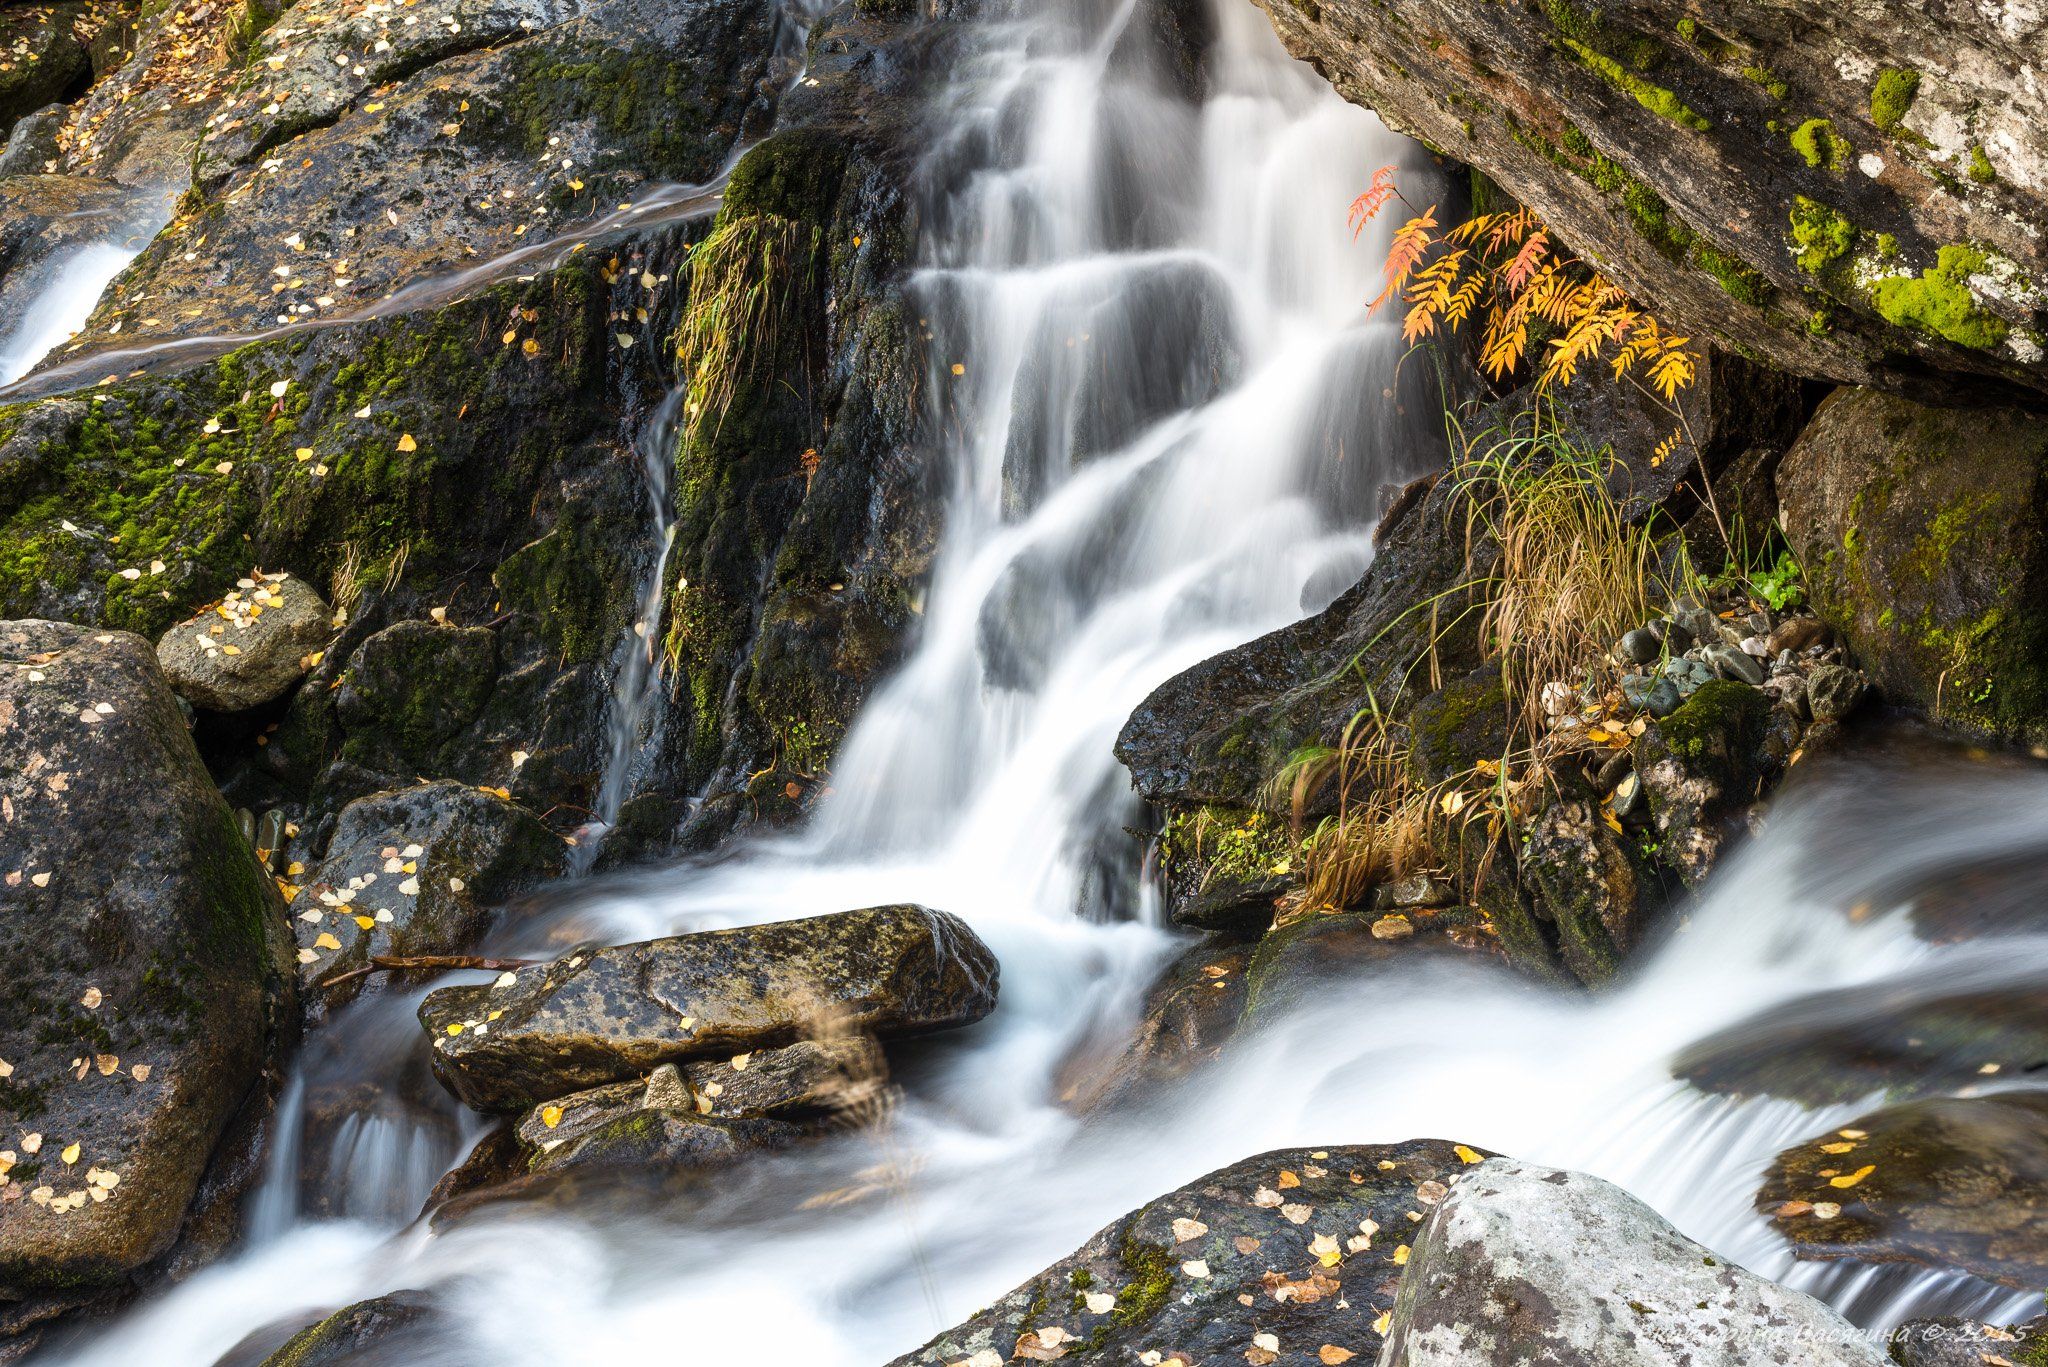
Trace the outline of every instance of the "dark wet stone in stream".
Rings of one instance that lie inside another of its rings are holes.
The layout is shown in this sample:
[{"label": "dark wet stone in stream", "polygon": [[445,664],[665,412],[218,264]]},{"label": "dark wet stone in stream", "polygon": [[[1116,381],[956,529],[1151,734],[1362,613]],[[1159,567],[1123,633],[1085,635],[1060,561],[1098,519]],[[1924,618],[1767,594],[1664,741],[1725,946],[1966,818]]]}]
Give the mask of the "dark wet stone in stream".
[{"label": "dark wet stone in stream", "polygon": [[295,1335],[262,1362],[261,1367],[400,1367],[433,1359],[439,1351],[452,1346],[453,1329],[428,1293],[407,1289],[346,1306]]},{"label": "dark wet stone in stream", "polygon": [[1138,1103],[1161,1089],[1187,1077],[1218,1057],[1237,1028],[1246,998],[1246,973],[1254,945],[1217,936],[1191,946],[1164,969],[1149,990],[1135,1031],[1106,1049],[1091,1031],[1088,1044],[1063,1063],[1053,1085],[1063,1105],[1083,1114],[1110,1107]]},{"label": "dark wet stone in stream", "polygon": [[[1394,1145],[1280,1150],[1242,1160],[1148,1203],[1108,1226],[1071,1255],[890,1367],[930,1367],[1036,1358],[1090,1365],[1131,1363],[1142,1352],[1178,1353],[1195,1364],[1243,1362],[1257,1335],[1273,1334],[1280,1346],[1276,1356],[1253,1359],[1279,1367],[1310,1367],[1327,1344],[1370,1364],[1381,1347],[1374,1319],[1391,1304],[1402,1273],[1396,1252],[1411,1238],[1410,1212],[1426,1213],[1468,1159],[1447,1141],[1421,1140]],[[1468,1147],[1471,1162],[1487,1156]]]},{"label": "dark wet stone in stream", "polygon": [[1702,653],[1705,659],[1721,677],[1753,685],[1762,685],[1767,672],[1758,660],[1736,647],[1723,644],[1708,645]]},{"label": "dark wet stone in stream", "polygon": [[1884,1357],[1862,1333],[1821,1302],[1725,1262],[1687,1238],[1628,1192],[1597,1178],[1495,1158],[1460,1175],[1417,1236],[1387,1331],[1382,1367],[1491,1367],[1533,1362],[1563,1367],[1678,1367],[1682,1364],[1742,1364],[1753,1367],[1878,1367]]},{"label": "dark wet stone in stream", "polygon": [[892,906],[687,935],[612,948],[579,950],[547,966],[521,970],[505,985],[443,988],[426,997],[419,1017],[433,1040],[436,1072],[457,1096],[480,1111],[517,1111],[584,1088],[644,1074],[660,1064],[781,1046],[826,1031],[866,1031],[886,1040],[970,1024],[994,1009],[998,966],[986,946],[956,916],[913,906]]},{"label": "dark wet stone in stream", "polygon": [[1452,929],[1475,927],[1481,918],[1474,908],[1457,907],[1446,910],[1417,908],[1388,915],[1349,913],[1308,914],[1276,927],[1259,940],[1245,972],[1247,988],[1244,1024],[1283,1018],[1294,1009],[1327,998],[1363,974],[1387,970],[1398,962],[1406,972],[1421,959],[1458,963],[1470,961],[1474,953],[1449,938]]},{"label": "dark wet stone in stream", "polygon": [[[322,862],[287,881],[298,890],[289,907],[299,947],[300,973],[310,989],[367,964],[371,956],[448,955],[471,951],[488,926],[494,909],[516,893],[562,871],[566,852],[562,840],[523,807],[468,785],[439,781],[358,799],[344,809]],[[316,1000],[330,1007],[361,992],[366,981],[358,979]]]},{"label": "dark wet stone in stream", "polygon": [[1716,1094],[1779,1096],[1814,1106],[1852,1102],[1876,1092],[1903,1100],[1983,1082],[1987,1063],[2005,1077],[2032,1077],[2048,1066],[2048,999],[2037,988],[1956,983],[1940,988],[1895,980],[1811,995],[1717,1032],[1683,1050],[1673,1061],[1673,1074]]},{"label": "dark wet stone in stream", "polygon": [[478,718],[490,698],[499,671],[495,634],[488,628],[448,626],[418,619],[398,622],[368,638],[351,656],[335,700],[336,715],[349,735],[341,753],[352,763],[400,775],[443,769],[442,748]]},{"label": "dark wet stone in stream", "polygon": [[1901,1367],[1990,1367],[1999,1359],[2018,1367],[2039,1367],[2048,1362],[2048,1316],[2004,1327],[1953,1317],[1908,1320],[1892,1332],[1889,1342],[1892,1360]]},{"label": "dark wet stone in stream", "polygon": [[1936,1270],[1959,1268],[2006,1286],[2035,1291],[2048,1284],[2048,1092],[1923,1099],[1877,1111],[1780,1153],[1765,1176],[1754,1203],[1802,1259],[1914,1263]]},{"label": "dark wet stone in stream", "polygon": [[210,1167],[232,1166],[236,1117],[268,1096],[259,1080],[298,1033],[282,906],[203,766],[151,645],[141,637],[51,622],[0,622],[0,965],[0,1172],[0,1338],[34,1318],[39,1301],[72,1301],[120,1288],[174,1247]]}]

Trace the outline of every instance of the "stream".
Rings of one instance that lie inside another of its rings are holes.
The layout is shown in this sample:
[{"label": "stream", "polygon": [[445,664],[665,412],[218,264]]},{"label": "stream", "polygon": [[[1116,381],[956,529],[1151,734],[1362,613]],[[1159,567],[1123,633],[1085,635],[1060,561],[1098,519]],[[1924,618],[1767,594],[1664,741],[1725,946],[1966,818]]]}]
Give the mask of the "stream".
[{"label": "stream", "polygon": [[[1353,242],[1345,209],[1383,163],[1423,186],[1428,158],[1285,56],[1256,7],[1219,3],[1207,92],[1198,104],[1174,92],[1145,39],[1143,0],[1038,0],[1021,20],[984,20],[976,56],[951,73],[928,162],[922,299],[954,487],[917,648],[856,721],[808,828],[709,860],[570,879],[511,908],[487,952],[518,955],[910,900],[960,915],[1001,959],[1001,1005],[983,1024],[903,1051],[895,1110],[881,1122],[753,1163],[674,1207],[504,1202],[434,1224],[414,1218],[430,1187],[484,1129],[428,1076],[415,990],[368,995],[309,1036],[289,1085],[242,1247],[37,1361],[206,1367],[348,1302],[408,1287],[434,1290],[452,1331],[406,1361],[454,1364],[795,1363],[874,1367],[988,1303],[1136,1204],[1265,1148],[1447,1138],[1616,1180],[1718,1253],[1820,1296],[1874,1329],[1927,1312],[2017,1316],[2039,1300],[1955,1274],[1795,1265],[1749,1202],[1774,1153],[1868,1108],[1711,1096],[1672,1076],[1671,1059],[1701,1037],[1845,986],[2037,985],[2048,978],[2048,938],[1936,945],[1917,936],[1907,909],[1914,890],[1995,860],[2048,856],[2048,773],[1900,743],[1813,767],[1620,986],[1593,996],[1537,988],[1487,963],[1418,958],[1330,984],[1234,1042],[1223,1062],[1138,1109],[1079,1119],[1058,1103],[1061,1065],[1130,1031],[1153,976],[1189,940],[1163,927],[1143,869],[1145,816],[1110,745],[1136,704],[1179,670],[1324,606],[1366,567],[1383,493],[1442,461],[1433,379],[1406,367],[1397,318],[1366,316],[1389,226]],[[605,821],[643,748],[657,663],[641,637],[621,644]],[[674,404],[651,413],[645,433],[658,592],[671,521],[664,475]]]}]

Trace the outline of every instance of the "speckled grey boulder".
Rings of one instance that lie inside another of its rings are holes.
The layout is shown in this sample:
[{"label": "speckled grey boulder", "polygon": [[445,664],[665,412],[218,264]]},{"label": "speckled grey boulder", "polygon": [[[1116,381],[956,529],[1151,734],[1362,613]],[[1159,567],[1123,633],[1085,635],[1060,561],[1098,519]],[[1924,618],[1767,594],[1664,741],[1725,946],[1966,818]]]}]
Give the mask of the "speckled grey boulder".
[{"label": "speckled grey boulder", "polygon": [[306,671],[332,634],[332,611],[310,586],[293,576],[257,574],[217,603],[167,631],[157,643],[157,657],[174,690],[196,707],[227,713],[254,708],[282,696]]},{"label": "speckled grey boulder", "polygon": [[1850,1367],[1875,1367],[1885,1356],[1824,1304],[1723,1261],[1686,1238],[1630,1194],[1600,1179],[1496,1158],[1462,1173],[1414,1246],[1393,1311],[1380,1367],[1486,1367],[1490,1364],[1542,1362],[1559,1367]]}]

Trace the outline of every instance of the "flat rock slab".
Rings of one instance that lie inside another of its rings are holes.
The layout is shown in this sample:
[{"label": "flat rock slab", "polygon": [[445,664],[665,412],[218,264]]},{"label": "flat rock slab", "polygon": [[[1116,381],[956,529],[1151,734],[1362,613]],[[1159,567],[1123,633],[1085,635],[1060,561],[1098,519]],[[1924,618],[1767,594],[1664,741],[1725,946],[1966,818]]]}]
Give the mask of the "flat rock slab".
[{"label": "flat rock slab", "polygon": [[1879,1111],[1778,1154],[1755,1201],[1801,1258],[1886,1263],[1904,1262],[1944,1269],[1958,1268],[2023,1291],[2048,1286],[2048,1092],[1921,1100]]},{"label": "flat rock slab", "polygon": [[999,1367],[1016,1359],[1084,1364],[1181,1363],[1183,1367],[1246,1362],[1262,1367],[1374,1362],[1382,1344],[1377,1322],[1392,1302],[1409,1252],[1405,1242],[1459,1170],[1486,1157],[1478,1151],[1430,1139],[1387,1146],[1279,1150],[1243,1160],[1153,1201],[1105,1228],[1076,1252],[891,1367]]},{"label": "flat rock slab", "polygon": [[867,1032],[885,1040],[951,1028],[978,1021],[995,1007],[999,968],[992,953],[961,920],[946,913],[904,904],[700,933],[603,949],[580,950],[545,966],[503,975],[495,984],[441,989],[426,997],[418,1014],[433,1040],[435,1073],[463,1102],[483,1111],[516,1111],[579,1090],[646,1074],[662,1064],[777,1047],[826,1033]]},{"label": "flat rock slab", "polygon": [[269,1031],[294,1016],[282,908],[200,759],[149,642],[137,636],[44,621],[0,622],[0,1098],[0,1304],[52,1294],[70,1297],[128,1284],[129,1275],[169,1251],[210,1159],[265,1064]]},{"label": "flat rock slab", "polygon": [[1416,1242],[1392,1317],[1381,1367],[1464,1367],[1532,1363],[1563,1367],[1759,1367],[1763,1364],[1803,1367],[1875,1367],[1886,1359],[1862,1334],[1822,1303],[1717,1259],[1623,1190],[1596,1178],[1495,1158],[1464,1174]]},{"label": "flat rock slab", "polygon": [[158,658],[175,691],[196,707],[228,714],[256,707],[282,696],[309,669],[332,634],[332,611],[310,586],[293,576],[257,571],[220,601],[168,630],[157,644]]}]

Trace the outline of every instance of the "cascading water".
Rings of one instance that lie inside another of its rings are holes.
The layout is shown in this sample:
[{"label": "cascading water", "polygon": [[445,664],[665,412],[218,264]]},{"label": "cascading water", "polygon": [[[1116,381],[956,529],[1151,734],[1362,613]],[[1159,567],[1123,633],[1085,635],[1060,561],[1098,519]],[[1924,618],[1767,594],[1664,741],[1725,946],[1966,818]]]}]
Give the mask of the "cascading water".
[{"label": "cascading water", "polygon": [[[1129,1009],[1175,942],[1146,914],[1126,782],[1109,745],[1136,702],[1179,668],[1320,605],[1367,560],[1376,492],[1429,457],[1397,412],[1398,332],[1362,314],[1378,252],[1345,231],[1348,194],[1403,146],[1283,55],[1251,5],[1219,4],[1206,98],[1175,95],[1144,59],[1142,0],[1056,0],[1015,21],[983,21],[979,57],[956,72],[935,153],[923,299],[957,484],[919,648],[849,734],[811,829],[715,865],[587,883],[505,932],[508,952],[908,901],[949,909],[969,921],[1002,959],[1002,1003],[988,1022],[899,1059],[904,1098],[887,1128],[848,1134],[722,1176],[682,1214],[504,1203],[430,1230],[332,1190],[325,1209],[270,1207],[263,1238],[70,1350],[73,1362],[207,1364],[264,1325],[399,1288],[431,1288],[458,1332],[423,1360],[486,1364],[798,1362],[873,1367],[1017,1284],[1121,1212],[1208,1169],[1281,1144],[1367,1143],[1436,1134],[1616,1179],[1721,1252],[1819,1291],[1872,1325],[1932,1309],[2013,1312],[2021,1298],[1951,1275],[1850,1276],[1790,1266],[1748,1200],[1771,1153],[1857,1112],[1707,1097],[1670,1076],[1673,1053],[1715,1030],[1832,988],[1961,977],[2038,983],[2048,965],[2041,939],[2000,939],[1995,957],[1920,943],[1883,895],[1971,861],[2048,848],[2048,777],[1929,761],[1910,786],[1888,771],[1848,766],[1782,801],[1772,823],[1626,986],[1592,998],[1542,992],[1481,964],[1411,960],[1335,985],[1239,1039],[1225,1062],[1137,1113],[1079,1123],[1054,1102],[1055,1069]],[[399,1019],[411,1003],[394,993],[365,1006]],[[298,1104],[318,1089],[319,1065],[305,1064]]]}]

